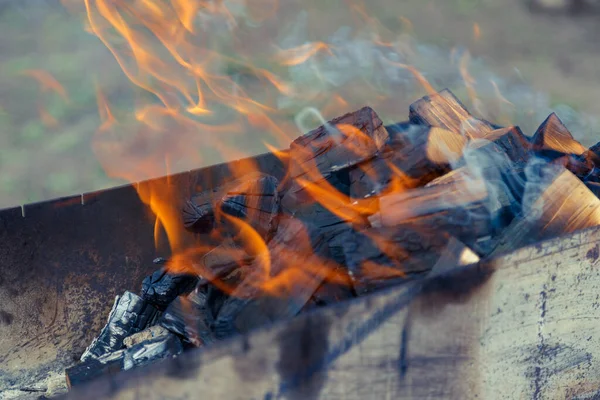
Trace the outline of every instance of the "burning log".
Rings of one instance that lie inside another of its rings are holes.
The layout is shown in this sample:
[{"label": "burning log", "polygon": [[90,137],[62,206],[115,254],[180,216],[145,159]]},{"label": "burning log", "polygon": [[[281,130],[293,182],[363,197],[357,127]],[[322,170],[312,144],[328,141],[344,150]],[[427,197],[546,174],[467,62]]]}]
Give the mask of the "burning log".
[{"label": "burning log", "polygon": [[473,118],[462,104],[447,88],[440,92],[432,95],[426,96],[414,103],[410,105],[409,118],[412,123],[442,128],[453,132],[468,138],[484,138],[492,131],[497,128],[486,121]]},{"label": "burning log", "polygon": [[433,127],[429,128],[417,125],[408,125],[403,133],[396,134],[393,139],[386,147],[380,157],[365,162],[352,169],[350,173],[350,195],[354,198],[363,198],[383,193],[389,190],[391,185],[396,190],[419,187],[451,171],[451,164],[456,163],[461,156],[467,141],[463,136],[441,128]]},{"label": "burning log", "polygon": [[186,296],[181,296],[174,300],[160,318],[159,325],[182,338],[183,341],[191,344],[197,347],[205,345],[214,341],[213,335],[209,327],[213,321],[213,316],[207,304],[207,295],[204,288],[196,288],[192,293]]},{"label": "burning log", "polygon": [[198,276],[187,274],[176,274],[168,273],[165,266],[144,279],[142,283],[141,297],[149,303],[161,310],[163,310],[178,296],[182,294],[191,292],[198,282]]},{"label": "burning log", "polygon": [[125,292],[121,297],[117,296],[113,307],[109,315],[107,323],[98,336],[83,353],[81,357],[81,361],[102,357],[115,351],[120,350],[123,346],[123,341],[126,337],[138,332],[153,324],[159,314],[156,308],[140,297],[130,292]]},{"label": "burning log", "polygon": [[301,221],[294,219],[286,219],[281,222],[278,231],[268,245],[268,254],[264,254],[257,258],[254,263],[246,268],[247,272],[220,309],[214,325],[215,336],[220,339],[234,334],[245,332],[274,321],[291,317],[299,313],[325,279],[331,266],[325,261],[314,255],[311,234]]},{"label": "burning log", "polygon": [[269,175],[253,173],[217,188],[203,192],[192,197],[185,205],[183,209],[184,226],[194,232],[207,233],[216,227],[221,228],[227,231],[230,227],[225,228],[227,221],[224,215],[229,215],[244,220],[263,236],[268,239],[277,228],[277,216],[279,209],[279,195],[277,189],[279,183],[277,179]]},{"label": "burning log", "polygon": [[334,119],[314,130],[294,140],[290,147],[290,177],[294,179],[301,177],[313,181],[318,178],[313,173],[317,171],[322,176],[326,176],[334,172],[350,167],[375,156],[383,147],[389,136],[382,122],[374,111],[369,107],[365,107],[359,110]]},{"label": "burning log", "polygon": [[407,224],[397,224],[392,228],[375,228],[362,232],[347,232],[342,238],[345,261],[357,295],[364,295],[379,289],[406,282],[413,279],[424,276],[434,265],[448,242],[449,236],[443,232],[434,232]]},{"label": "burning log", "polygon": [[[476,151],[480,151],[485,152],[488,158],[493,158],[492,152],[502,157],[506,156],[511,163],[518,165],[524,165],[529,160],[531,149],[531,145],[519,127],[512,127],[497,129],[490,132],[481,140],[475,141],[473,148]],[[465,162],[463,159],[461,164]]]}]

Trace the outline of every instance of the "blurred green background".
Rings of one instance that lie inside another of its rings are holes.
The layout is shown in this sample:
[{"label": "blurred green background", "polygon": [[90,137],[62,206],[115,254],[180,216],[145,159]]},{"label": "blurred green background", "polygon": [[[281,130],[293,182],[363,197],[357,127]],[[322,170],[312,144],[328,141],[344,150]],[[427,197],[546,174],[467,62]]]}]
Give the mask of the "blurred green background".
[{"label": "blurred green background", "polygon": [[[0,2],[0,55],[0,207],[6,207],[104,188],[124,182],[107,176],[92,150],[92,139],[100,123],[95,88],[100,88],[122,112],[132,107],[132,88],[110,53],[96,37],[85,31],[81,16],[66,11],[58,1],[13,1]],[[445,76],[456,75],[457,66],[448,62],[453,47],[468,48],[475,62],[472,67],[475,77],[492,75],[503,81],[514,105],[508,112],[509,123],[520,124],[529,135],[549,109],[557,109],[577,138],[587,145],[598,142],[595,116],[600,114],[600,26],[597,15],[575,16],[564,13],[532,13],[521,0],[408,0],[404,1],[379,0],[366,2],[369,16],[378,20],[385,39],[392,40],[401,34],[411,39],[406,43],[416,55],[412,58],[439,89],[450,85],[464,102],[473,107],[464,89]],[[324,40],[343,26],[360,29],[350,10],[348,1],[303,1],[290,0],[278,4],[279,29],[272,36],[284,41],[291,36],[300,11],[306,16],[304,31],[296,40]],[[418,88],[395,94],[396,103],[379,111],[387,122],[406,119],[409,104],[425,92]],[[249,136],[241,142],[240,151],[249,154],[265,151],[259,136]],[[257,39],[254,63],[279,73],[281,68],[258,56],[271,43]],[[52,80],[42,84],[30,70],[45,71],[64,88],[66,96],[53,89]],[[232,52],[228,44],[232,40],[225,31],[213,33],[213,45]],[[191,169],[200,166],[197,159],[182,156],[175,169]],[[355,92],[348,101],[348,107],[370,103]],[[223,65],[223,72],[241,74],[239,65]],[[204,157],[202,164],[217,162],[218,158]],[[290,118],[300,109],[290,107]],[[483,103],[487,101],[485,93],[480,96]],[[202,150],[210,153],[210,144]],[[336,116],[324,114],[329,119]]]}]

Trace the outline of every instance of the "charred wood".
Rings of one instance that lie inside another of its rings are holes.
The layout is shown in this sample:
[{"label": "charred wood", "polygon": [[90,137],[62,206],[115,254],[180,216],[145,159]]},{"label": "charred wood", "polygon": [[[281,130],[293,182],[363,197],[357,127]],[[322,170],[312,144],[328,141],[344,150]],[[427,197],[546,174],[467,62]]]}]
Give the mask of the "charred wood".
[{"label": "charred wood", "polygon": [[158,324],[181,337],[183,341],[197,347],[211,343],[214,339],[210,327],[213,320],[213,316],[207,303],[207,293],[202,289],[198,288],[188,295],[179,297],[172,302],[161,317]]},{"label": "charred wood", "polygon": [[163,336],[169,332],[168,330],[160,325],[154,325],[150,327],[143,330],[124,339],[123,343],[125,347],[129,348],[139,343],[159,337]]},{"label": "charred wood", "polygon": [[274,321],[292,317],[300,312],[324,280],[328,272],[334,269],[332,265],[313,254],[314,236],[302,222],[296,219],[281,220],[279,229],[268,245],[268,254],[258,257],[252,265],[245,267],[249,270],[240,283],[233,290],[220,309],[214,325],[214,331],[217,338],[224,338],[233,334],[246,332]]},{"label": "charred wood", "polygon": [[163,359],[177,356],[184,350],[180,339],[174,334],[167,332],[167,333],[136,344],[124,351],[123,362],[123,369],[128,370],[137,367],[150,364]]},{"label": "charred wood", "polygon": [[126,337],[138,332],[153,324],[159,315],[158,310],[142,298],[130,292],[126,292],[121,296],[117,297],[108,318],[108,322],[99,334],[85,351],[81,357],[81,361],[85,361],[93,358],[97,358],[121,349],[123,346],[123,341]]},{"label": "charred wood", "polygon": [[199,281],[197,275],[183,274],[177,274],[169,273],[167,267],[163,267],[144,279],[142,283],[141,297],[145,300],[159,309],[163,310],[178,296],[182,294],[191,292]]},{"label": "charred wood", "polygon": [[371,158],[382,148],[389,137],[386,129],[374,110],[369,107],[365,107],[359,110],[334,119],[314,130],[294,140],[290,147],[290,177],[294,179],[301,177],[314,182],[316,175],[325,176],[335,171],[341,170]]},{"label": "charred wood", "polygon": [[78,386],[106,374],[113,375],[118,373],[123,370],[123,363],[125,350],[120,350],[116,352],[106,354],[102,357],[98,358],[91,358],[66,369],[65,371],[67,386],[70,390],[73,387]]}]

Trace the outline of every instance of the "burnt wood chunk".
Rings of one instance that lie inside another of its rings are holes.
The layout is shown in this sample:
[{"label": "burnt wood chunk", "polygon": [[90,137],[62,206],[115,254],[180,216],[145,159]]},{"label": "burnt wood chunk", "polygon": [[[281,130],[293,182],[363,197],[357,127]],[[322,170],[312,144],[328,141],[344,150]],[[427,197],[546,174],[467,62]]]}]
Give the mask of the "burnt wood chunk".
[{"label": "burnt wood chunk", "polygon": [[162,315],[158,323],[163,327],[182,338],[183,341],[191,344],[197,347],[206,345],[211,343],[215,340],[209,326],[213,321],[213,316],[209,309],[207,302],[207,294],[204,289],[199,288],[186,296],[181,296],[173,301]]},{"label": "burnt wood chunk", "polygon": [[223,338],[233,334],[246,332],[274,321],[292,317],[300,312],[333,268],[331,264],[313,254],[314,233],[300,221],[296,219],[284,219],[276,234],[268,245],[269,254],[258,257],[253,264],[247,267],[248,272],[244,274],[244,278],[225,301],[218,313],[217,319],[214,324],[214,331],[217,338]]},{"label": "burnt wood chunk", "polygon": [[474,118],[454,95],[450,90],[445,89],[436,94],[426,96],[411,105],[409,111],[409,118],[412,123],[447,129],[453,132],[469,138],[482,138],[495,129],[493,125],[486,121]]},{"label": "burnt wood chunk", "polygon": [[182,353],[183,347],[180,339],[174,334],[167,332],[162,335],[154,337],[148,340],[136,344],[124,351],[123,362],[123,370],[128,370],[137,367],[153,363],[162,359],[174,357]]},{"label": "burnt wood chunk", "polygon": [[169,273],[168,268],[163,267],[145,278],[142,283],[141,297],[145,300],[159,309],[163,310],[178,296],[182,294],[191,292],[199,281],[197,275],[183,274],[177,274]]},{"label": "burnt wood chunk", "polygon": [[234,242],[231,238],[226,238],[222,244],[216,247],[202,256],[201,264],[198,271],[202,276],[210,281],[214,281],[223,278],[242,266],[250,264],[255,257],[247,253],[244,248]]},{"label": "burnt wood chunk", "polygon": [[145,341],[153,339],[157,337],[161,337],[170,332],[165,328],[159,325],[154,325],[143,330],[124,339],[123,343],[125,347],[129,348],[135,345]]},{"label": "burnt wood chunk", "polygon": [[230,227],[224,214],[241,219],[251,225],[259,234],[268,239],[277,228],[277,215],[279,208],[278,180],[272,176],[259,173],[253,173],[214,189],[205,191],[195,195],[184,205],[183,212],[184,225],[187,229],[200,233],[208,233],[214,228],[219,228],[227,231]]},{"label": "burnt wood chunk", "polygon": [[[451,170],[451,166],[459,160],[467,143],[466,138],[454,132],[442,128],[413,125],[404,131],[402,140],[397,138],[386,146],[383,152],[375,158],[364,162],[352,168],[350,172],[350,195],[354,198],[364,198],[389,191],[408,189],[421,186],[440,176],[444,175]],[[395,143],[400,144],[395,148]]]},{"label": "burnt wood chunk", "polygon": [[588,187],[569,171],[549,164],[545,169],[528,196],[532,199],[529,203],[524,205],[521,217],[514,220],[496,239],[497,244],[491,255],[496,255],[512,251],[524,246],[586,228],[600,225],[600,201]]},{"label": "burnt wood chunk", "polygon": [[388,138],[388,134],[382,122],[373,109],[365,107],[359,110],[334,119],[314,130],[294,140],[290,147],[290,175],[293,179],[300,177],[313,181],[317,179],[313,176],[306,171],[312,171],[323,176],[359,163],[373,157],[383,146]]},{"label": "burnt wood chunk", "polygon": [[563,154],[570,154],[579,155],[583,154],[586,150],[572,135],[556,114],[552,113],[547,118],[539,127],[532,138],[532,146],[535,151],[541,152]]},{"label": "burnt wood chunk", "polygon": [[84,352],[81,357],[81,361],[85,361],[93,358],[97,358],[121,349],[125,338],[144,329],[154,323],[159,314],[156,308],[140,297],[130,292],[125,292],[121,297],[117,296],[113,307],[109,315],[107,324]]},{"label": "burnt wood chunk", "polygon": [[433,226],[429,227],[415,227],[410,224],[401,224],[391,228],[373,228],[363,232],[347,232],[342,240],[346,266],[352,279],[355,291],[359,295],[363,295],[379,289],[406,282],[423,276],[432,268],[439,258],[448,241],[449,235]]},{"label": "burnt wood chunk", "polygon": [[77,386],[84,384],[101,376],[106,375],[113,375],[118,373],[123,370],[123,363],[125,352],[125,350],[120,350],[113,353],[109,353],[99,358],[91,358],[86,360],[66,369],[65,371],[67,387],[70,389]]}]

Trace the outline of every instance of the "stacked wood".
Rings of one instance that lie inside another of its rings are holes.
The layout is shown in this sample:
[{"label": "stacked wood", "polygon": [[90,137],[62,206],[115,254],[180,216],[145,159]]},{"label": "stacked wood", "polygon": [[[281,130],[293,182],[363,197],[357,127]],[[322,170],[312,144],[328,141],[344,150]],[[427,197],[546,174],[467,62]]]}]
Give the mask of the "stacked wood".
[{"label": "stacked wood", "polygon": [[[600,162],[600,145],[587,150],[578,143],[556,115],[551,114],[530,139],[516,126],[500,127],[471,115],[448,89],[419,99],[410,108],[409,121],[385,127],[373,109],[366,107],[333,120],[295,140],[288,151],[289,168],[282,182],[270,175],[251,172],[221,186],[193,195],[182,209],[183,225],[196,234],[207,234],[221,242],[195,250],[188,261],[178,257],[178,262],[190,264],[184,274],[168,265],[144,280],[141,300],[157,310],[152,323],[130,323],[115,336],[111,327],[116,324],[114,315],[100,337],[108,336],[112,345],[96,355],[83,375],[95,375],[113,365],[104,359],[130,360],[117,365],[134,367],[160,358],[159,348],[170,356],[179,351],[168,338],[175,337],[182,348],[200,347],[280,321],[291,319],[302,313],[399,284],[426,291],[439,284],[450,298],[463,298],[452,286],[446,288],[443,278],[488,257],[568,233],[600,224],[600,176],[596,172]],[[153,357],[131,360],[129,349],[136,346],[147,349]],[[474,276],[465,276],[459,287],[468,286]],[[475,271],[476,279],[488,277],[486,271]],[[157,331],[147,330],[149,324],[162,327]]]}]

